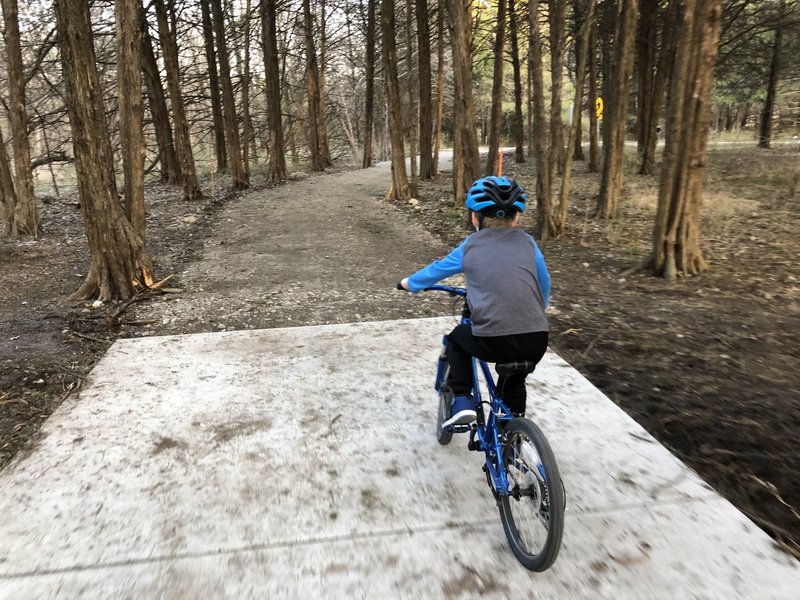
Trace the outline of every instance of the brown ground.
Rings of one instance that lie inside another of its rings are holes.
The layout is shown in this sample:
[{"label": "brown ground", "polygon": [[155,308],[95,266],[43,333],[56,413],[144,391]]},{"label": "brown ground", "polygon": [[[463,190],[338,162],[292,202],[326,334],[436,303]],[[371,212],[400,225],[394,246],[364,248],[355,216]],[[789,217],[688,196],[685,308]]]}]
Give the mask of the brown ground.
[{"label": "brown ground", "polygon": [[[620,274],[647,253],[656,191],[654,180],[628,175],[621,219],[603,224],[587,218],[599,180],[577,164],[568,235],[542,244],[553,278],[552,346],[741,509],[796,553],[800,539],[800,470],[797,447],[800,428],[800,199],[789,197],[789,173],[800,161],[796,148],[759,152],[727,146],[712,151],[704,227],[705,247],[711,268],[707,274],[669,284],[642,274],[625,278]],[[388,292],[391,283],[463,237],[464,210],[451,207],[449,176],[421,186],[419,207],[380,205],[385,176],[373,169],[350,173],[345,182],[358,190],[357,203],[341,193],[333,215],[347,214],[347,227],[330,228],[331,218],[319,213],[270,212],[275,192],[260,191],[226,199],[184,203],[175,189],[153,185],[148,190],[148,244],[157,261],[158,274],[176,274],[167,294],[133,305],[121,315],[123,325],[110,331],[103,317],[120,305],[98,307],[65,301],[82,280],[88,261],[79,210],[65,197],[43,205],[45,235],[37,242],[0,238],[0,283],[6,291],[0,302],[0,469],[14,456],[67,394],[76,389],[116,335],[127,336],[437,314],[442,306],[416,297],[412,299]],[[342,233],[335,254],[318,256],[314,250],[321,227]],[[291,183],[280,189],[281,207],[310,193],[307,183]],[[531,165],[513,165],[507,155],[505,169],[533,190]],[[297,275],[290,256],[305,252],[321,266]],[[283,267],[254,272],[253,255]],[[357,263],[359,270],[326,268],[325,261]],[[277,224],[278,239],[252,234]],[[296,245],[287,258],[273,253],[289,241]],[[363,219],[360,207],[368,201],[375,212]],[[444,240],[426,239],[421,225]]]}]

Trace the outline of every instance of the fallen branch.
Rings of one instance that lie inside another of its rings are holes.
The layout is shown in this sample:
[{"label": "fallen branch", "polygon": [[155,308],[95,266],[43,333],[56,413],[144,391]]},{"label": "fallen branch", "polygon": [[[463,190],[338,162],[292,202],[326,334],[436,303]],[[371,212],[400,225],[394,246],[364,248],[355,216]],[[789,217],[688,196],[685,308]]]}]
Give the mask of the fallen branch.
[{"label": "fallen branch", "polygon": [[85,334],[70,330],[70,333],[75,336],[84,339],[98,343],[105,344],[109,343],[109,340],[105,340]]}]

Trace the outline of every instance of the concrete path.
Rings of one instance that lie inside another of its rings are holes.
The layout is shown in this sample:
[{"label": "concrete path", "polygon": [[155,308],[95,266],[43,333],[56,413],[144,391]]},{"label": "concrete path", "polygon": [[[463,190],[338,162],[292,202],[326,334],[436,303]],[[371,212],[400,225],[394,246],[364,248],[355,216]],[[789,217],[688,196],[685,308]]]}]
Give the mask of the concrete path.
[{"label": "concrete path", "polygon": [[550,353],[529,385],[534,416],[550,438],[566,482],[568,509],[562,552],[552,571],[533,575],[519,566],[507,546],[494,502],[485,484],[478,454],[466,452],[463,438],[441,448],[434,437],[435,399],[431,381],[440,337],[453,320],[436,318],[124,340],[117,342],[97,366],[81,396],[69,400],[47,421],[37,445],[0,474],[0,598],[390,598],[794,598],[800,586],[799,564],[777,550],[768,537],[691,472],[561,359]]}]

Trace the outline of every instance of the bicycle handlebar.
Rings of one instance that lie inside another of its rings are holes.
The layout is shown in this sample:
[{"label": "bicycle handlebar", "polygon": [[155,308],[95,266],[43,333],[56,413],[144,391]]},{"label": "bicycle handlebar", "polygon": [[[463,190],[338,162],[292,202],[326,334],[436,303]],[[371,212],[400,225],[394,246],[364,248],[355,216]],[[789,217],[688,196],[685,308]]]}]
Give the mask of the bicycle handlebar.
[{"label": "bicycle handlebar", "polygon": [[467,293],[466,288],[461,288],[442,285],[434,285],[423,289],[422,291],[442,291],[447,293],[451,296],[457,296],[466,297]]}]

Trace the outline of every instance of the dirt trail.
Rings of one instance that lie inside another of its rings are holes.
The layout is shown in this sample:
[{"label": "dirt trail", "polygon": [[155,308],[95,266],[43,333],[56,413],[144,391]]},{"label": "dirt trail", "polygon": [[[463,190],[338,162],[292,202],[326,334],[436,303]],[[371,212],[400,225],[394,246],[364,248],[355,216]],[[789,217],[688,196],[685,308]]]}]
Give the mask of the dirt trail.
[{"label": "dirt trail", "polygon": [[403,212],[382,201],[390,181],[389,165],[384,163],[367,170],[314,176],[283,186],[249,193],[228,204],[218,213],[206,236],[201,260],[191,263],[178,279],[179,293],[165,295],[162,299],[137,307],[136,319],[159,321],[136,334],[175,333],[359,321],[439,314],[447,307],[439,298],[409,297],[393,289],[396,281],[448,250],[441,242]]}]

